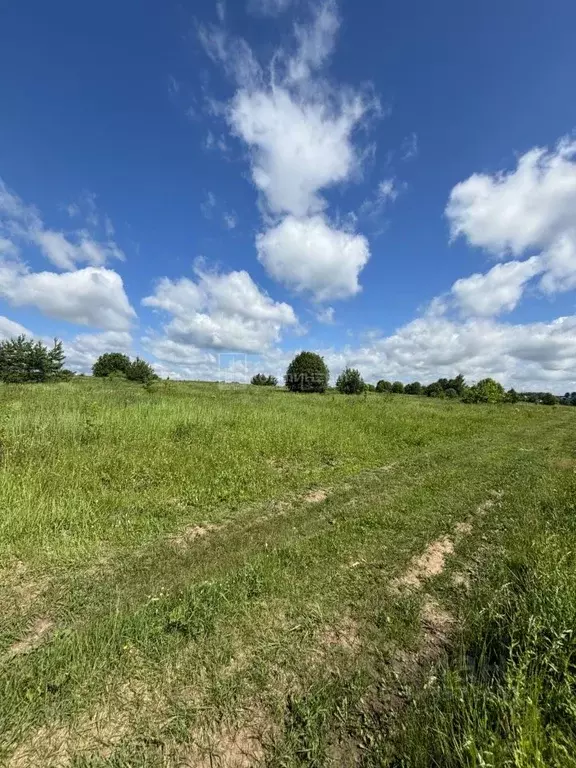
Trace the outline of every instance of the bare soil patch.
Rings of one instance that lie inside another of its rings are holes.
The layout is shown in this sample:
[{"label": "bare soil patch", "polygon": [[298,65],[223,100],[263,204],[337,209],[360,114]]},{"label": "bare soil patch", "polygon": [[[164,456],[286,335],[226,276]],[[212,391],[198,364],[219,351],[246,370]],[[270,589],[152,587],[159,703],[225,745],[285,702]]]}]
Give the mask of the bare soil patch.
[{"label": "bare soil patch", "polygon": [[556,465],[559,469],[576,471],[576,458],[563,458],[556,461]]},{"label": "bare soil patch", "polygon": [[51,620],[44,618],[39,618],[33,625],[25,636],[20,640],[11,645],[6,654],[7,658],[12,658],[16,656],[30,652],[39,647],[53,628],[54,624]]},{"label": "bare soil patch", "polygon": [[46,591],[50,584],[48,578],[39,578],[30,574],[28,566],[20,560],[16,560],[0,569],[0,585],[4,612],[26,615],[33,606],[36,600]]},{"label": "bare soil patch", "polygon": [[308,503],[319,503],[325,500],[328,496],[328,492],[324,489],[317,489],[311,491],[304,496],[304,501]]},{"label": "bare soil patch", "polygon": [[358,651],[361,645],[361,640],[358,623],[349,617],[345,617],[333,626],[326,628],[322,633],[320,639],[320,643],[323,648],[338,647],[352,651]]},{"label": "bare soil patch", "polygon": [[277,729],[266,714],[258,709],[252,709],[242,715],[243,724],[225,724],[216,732],[210,732],[194,737],[194,742],[178,755],[178,768],[250,768],[264,764],[264,744],[271,741]]},{"label": "bare soil patch", "polygon": [[463,522],[456,523],[455,530],[456,534],[462,536],[466,536],[471,534],[473,530],[473,525],[468,521]]},{"label": "bare soil patch", "polygon": [[170,543],[177,548],[185,548],[196,540],[205,536],[210,533],[218,530],[222,527],[214,524],[206,524],[202,525],[192,525],[185,528],[180,532],[169,539]]},{"label": "bare soil patch", "polygon": [[409,568],[402,576],[392,582],[392,587],[397,591],[403,588],[407,588],[420,589],[426,580],[442,573],[445,567],[445,563],[446,557],[454,552],[454,544],[451,538],[446,536],[429,544],[423,554],[413,559]]},{"label": "bare soil patch", "polygon": [[133,713],[144,707],[156,722],[160,722],[163,716],[161,699],[145,685],[137,679],[124,684],[112,694],[111,698],[94,711],[83,715],[76,721],[68,723],[56,723],[40,727],[25,739],[12,754],[7,763],[8,768],[71,768],[79,758],[94,758],[107,759],[118,745],[131,733]]}]

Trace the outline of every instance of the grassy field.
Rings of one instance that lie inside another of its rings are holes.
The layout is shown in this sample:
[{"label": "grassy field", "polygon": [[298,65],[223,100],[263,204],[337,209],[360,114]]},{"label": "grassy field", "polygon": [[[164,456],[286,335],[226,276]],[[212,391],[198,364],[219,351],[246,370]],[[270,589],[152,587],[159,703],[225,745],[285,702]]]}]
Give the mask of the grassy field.
[{"label": "grassy field", "polygon": [[54,385],[3,386],[0,390],[0,764],[16,768],[31,766],[190,768],[206,766],[576,766],[576,517],[576,409],[525,405],[478,406],[406,396],[293,395],[279,390],[165,382],[148,387],[87,379]]}]

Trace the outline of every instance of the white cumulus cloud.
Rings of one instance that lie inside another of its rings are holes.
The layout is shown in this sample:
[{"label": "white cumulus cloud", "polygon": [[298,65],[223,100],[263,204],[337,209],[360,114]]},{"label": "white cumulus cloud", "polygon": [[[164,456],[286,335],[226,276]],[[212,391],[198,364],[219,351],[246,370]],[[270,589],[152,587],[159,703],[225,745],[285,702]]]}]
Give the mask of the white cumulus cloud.
[{"label": "white cumulus cloud", "polygon": [[255,185],[264,196],[267,206],[272,213],[302,216],[322,210],[326,204],[320,194],[321,190],[347,179],[358,164],[358,155],[351,141],[352,131],[365,112],[365,104],[356,96],[347,94],[335,105],[321,97],[304,98],[291,93],[285,88],[278,87],[270,90],[239,90],[230,107],[230,121],[235,133],[252,148],[252,177]]},{"label": "white cumulus cloud", "polygon": [[169,313],[173,317],[164,327],[165,338],[159,340],[149,336],[148,341],[159,357],[168,340],[174,352],[182,347],[227,350],[258,351],[278,342],[284,329],[297,326],[297,320],[291,305],[274,301],[256,285],[248,273],[244,271],[235,271],[225,274],[205,271],[201,266],[196,268],[197,281],[186,278],[175,280],[164,278],[160,280],[153,295],[145,298],[143,304]]},{"label": "white cumulus cloud", "polygon": [[563,137],[552,150],[538,147],[530,150],[520,157],[514,170],[488,174],[474,174],[453,188],[446,209],[453,237],[464,236],[471,245],[483,248],[501,258],[539,252],[542,264],[541,290],[548,294],[573,289],[576,285],[576,141]]},{"label": "white cumulus cloud", "polygon": [[258,235],[257,240],[258,257],[270,275],[278,281],[299,292],[310,292],[317,301],[341,299],[356,295],[360,290],[358,275],[369,259],[369,245],[364,236],[333,228],[322,215],[312,217],[301,219],[291,216],[286,217],[276,226]]},{"label": "white cumulus cloud", "polygon": [[115,271],[101,267],[88,267],[73,272],[59,273],[45,271],[41,272],[31,272],[22,264],[5,262],[0,264],[0,295],[14,306],[34,306],[45,315],[74,323],[112,330],[125,330],[129,328],[136,315],[125,293],[122,278]]},{"label": "white cumulus cloud", "polygon": [[453,236],[464,235],[470,243],[502,256],[509,254],[517,256],[529,249],[546,249],[562,235],[570,234],[576,237],[576,143],[563,138],[552,151],[536,147],[520,157],[515,170],[493,174],[475,174],[455,186],[451,193],[446,212],[449,219]]},{"label": "white cumulus cloud", "polygon": [[524,261],[513,260],[503,264],[497,264],[485,274],[474,274],[469,277],[457,280],[452,287],[452,295],[457,306],[464,315],[490,316],[511,311],[516,307],[521,298],[526,284],[543,269],[542,260],[536,255]]},{"label": "white cumulus cloud", "polygon": [[7,339],[19,336],[20,335],[32,336],[33,335],[30,331],[20,324],[4,316],[0,316],[0,339]]}]

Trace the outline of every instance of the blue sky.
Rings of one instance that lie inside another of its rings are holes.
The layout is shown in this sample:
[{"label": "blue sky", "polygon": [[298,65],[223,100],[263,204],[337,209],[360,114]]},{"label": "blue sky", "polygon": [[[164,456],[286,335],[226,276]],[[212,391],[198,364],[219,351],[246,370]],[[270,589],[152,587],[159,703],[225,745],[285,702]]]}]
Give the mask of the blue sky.
[{"label": "blue sky", "polygon": [[26,1],[3,8],[0,34],[0,333],[7,337],[23,329],[38,337],[63,337],[70,367],[87,371],[98,353],[115,349],[146,356],[161,374],[185,378],[222,378],[256,369],[281,374],[294,351],[306,347],[324,354],[334,375],[346,364],[359,367],[367,379],[429,380],[461,371],[471,380],[490,374],[520,389],[573,390],[576,358],[576,104],[573,96],[575,5],[568,2],[459,3],[275,0],[83,3]]}]

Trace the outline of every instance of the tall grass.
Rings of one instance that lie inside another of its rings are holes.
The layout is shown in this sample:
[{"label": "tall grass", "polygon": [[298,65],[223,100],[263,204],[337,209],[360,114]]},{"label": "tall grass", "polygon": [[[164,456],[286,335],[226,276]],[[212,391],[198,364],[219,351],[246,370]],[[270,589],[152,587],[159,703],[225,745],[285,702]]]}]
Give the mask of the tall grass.
[{"label": "tall grass", "polygon": [[485,768],[568,768],[576,765],[576,522],[574,496],[568,496],[556,502],[559,506],[544,506],[506,541],[505,557],[492,561],[467,612],[467,621],[461,641],[453,649],[449,662],[439,670],[436,679],[417,697],[408,714],[397,745],[394,764],[406,768],[427,768],[431,766]]}]

